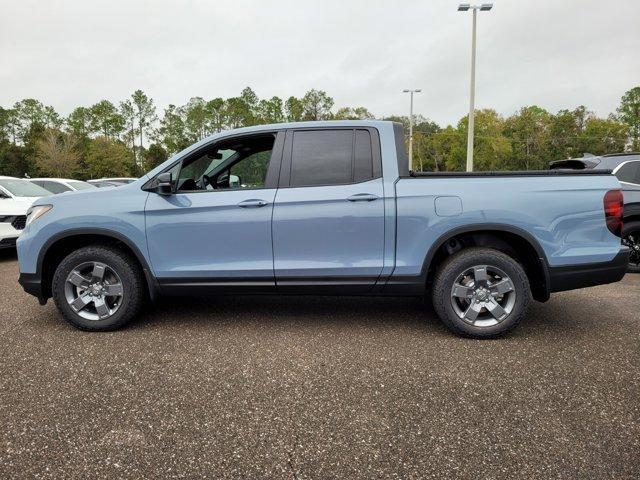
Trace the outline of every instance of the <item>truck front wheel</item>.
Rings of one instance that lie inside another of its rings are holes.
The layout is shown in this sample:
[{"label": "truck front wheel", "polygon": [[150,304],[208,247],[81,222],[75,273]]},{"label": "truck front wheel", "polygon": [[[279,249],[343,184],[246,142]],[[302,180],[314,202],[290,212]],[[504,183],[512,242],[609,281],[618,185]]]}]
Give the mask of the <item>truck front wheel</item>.
[{"label": "truck front wheel", "polygon": [[456,253],[443,262],[437,272],[433,285],[432,296],[434,309],[445,325],[455,333],[473,338],[493,338],[503,335],[517,326],[526,315],[531,298],[531,293],[528,278],[522,266],[513,258],[499,251],[487,248],[469,248]]},{"label": "truck front wheel", "polygon": [[53,297],[56,305],[66,320],[79,329],[93,331],[113,330],[124,325],[136,316],[144,302],[144,282],[142,273],[136,261],[128,254],[115,248],[99,245],[93,245],[78,249],[62,260],[55,271],[52,284]]}]

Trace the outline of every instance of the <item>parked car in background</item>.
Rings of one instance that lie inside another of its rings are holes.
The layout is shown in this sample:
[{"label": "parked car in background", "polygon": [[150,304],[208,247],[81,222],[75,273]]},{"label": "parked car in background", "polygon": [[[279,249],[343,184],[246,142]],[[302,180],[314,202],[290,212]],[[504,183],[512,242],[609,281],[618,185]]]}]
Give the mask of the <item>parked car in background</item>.
[{"label": "parked car in background", "polygon": [[87,182],[100,188],[105,187],[122,186],[133,182],[137,179],[128,177],[117,177],[115,178],[110,178],[92,179],[87,181]]},{"label": "parked car in background", "polygon": [[71,179],[53,178],[31,178],[29,181],[45,189],[54,194],[70,191],[91,190],[96,189],[96,186],[83,181]]},{"label": "parked car in background", "polygon": [[631,248],[628,271],[640,274],[640,153],[620,153],[600,156],[586,155],[584,157],[555,161],[550,164],[550,169],[567,169],[586,170],[595,168],[612,170],[620,182],[624,196],[623,229],[623,243]]},{"label": "parked car in background", "polygon": [[554,292],[619,281],[626,273],[629,249],[621,244],[622,196],[618,180],[607,171],[478,172],[409,173],[402,125],[386,121],[325,121],[256,126],[219,133],[184,150],[133,183],[119,188],[117,195],[106,191],[55,196],[37,201],[30,216],[31,222],[17,243],[21,285],[44,304],[52,296],[63,317],[78,328],[93,331],[119,328],[136,316],[147,297],[156,298],[158,294],[179,295],[253,293],[430,296],[441,320],[455,333],[482,338],[496,337],[512,329],[525,317],[532,298],[544,302]]},{"label": "parked car in background", "polygon": [[0,176],[0,248],[14,247],[18,237],[25,227],[27,213],[33,202],[41,197],[51,195],[51,193],[44,189],[25,180],[13,177]]}]

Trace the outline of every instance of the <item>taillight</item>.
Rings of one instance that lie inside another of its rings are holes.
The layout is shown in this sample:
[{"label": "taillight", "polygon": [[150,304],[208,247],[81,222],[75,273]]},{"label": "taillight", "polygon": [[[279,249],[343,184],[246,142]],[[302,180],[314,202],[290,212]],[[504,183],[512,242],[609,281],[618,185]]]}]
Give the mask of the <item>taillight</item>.
[{"label": "taillight", "polygon": [[622,190],[617,190],[611,190],[607,192],[604,197],[604,209],[607,228],[615,235],[622,238],[623,220],[623,207],[624,203]]}]

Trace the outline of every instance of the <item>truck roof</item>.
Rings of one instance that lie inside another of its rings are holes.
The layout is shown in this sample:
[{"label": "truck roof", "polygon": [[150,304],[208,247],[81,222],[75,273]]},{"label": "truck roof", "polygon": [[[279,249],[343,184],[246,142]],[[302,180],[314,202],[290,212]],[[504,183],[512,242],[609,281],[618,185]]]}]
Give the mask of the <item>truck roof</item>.
[{"label": "truck roof", "polygon": [[[274,130],[277,129],[300,128],[320,128],[343,127],[376,127],[393,123],[387,120],[326,120],[322,121],[289,122],[270,124],[252,126],[229,130],[225,132],[245,133]],[[225,131],[212,135],[211,138],[221,136]]]}]

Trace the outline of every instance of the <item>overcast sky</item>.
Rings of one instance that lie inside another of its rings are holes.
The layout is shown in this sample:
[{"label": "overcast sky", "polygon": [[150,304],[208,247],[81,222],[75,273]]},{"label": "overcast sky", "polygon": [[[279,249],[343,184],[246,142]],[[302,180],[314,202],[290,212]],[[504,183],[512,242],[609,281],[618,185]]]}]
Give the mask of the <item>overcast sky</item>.
[{"label": "overcast sky", "polygon": [[[400,92],[404,88],[423,88],[416,98],[415,111],[442,124],[456,122],[468,110],[471,13],[456,12],[457,0],[275,0],[109,1],[3,0],[0,4],[0,105],[7,107],[22,98],[35,97],[66,115],[77,105],[89,105],[103,98],[118,102],[140,87],[162,108],[169,104],[184,104],[192,95],[206,98],[235,96],[248,84],[261,97],[300,95],[311,88],[322,89],[334,98],[337,106],[365,106],[377,116],[407,112],[409,99]],[[495,0],[494,10],[478,14],[477,108],[491,107],[508,116],[523,105],[536,104],[553,111],[582,104],[603,117],[616,109],[623,92],[640,84],[640,0]]]}]

